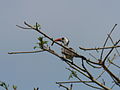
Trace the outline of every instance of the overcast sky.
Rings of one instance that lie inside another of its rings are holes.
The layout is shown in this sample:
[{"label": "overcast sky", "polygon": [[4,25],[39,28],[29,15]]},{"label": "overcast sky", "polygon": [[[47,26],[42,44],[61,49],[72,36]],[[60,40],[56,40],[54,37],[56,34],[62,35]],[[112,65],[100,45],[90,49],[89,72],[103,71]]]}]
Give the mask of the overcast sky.
[{"label": "overcast sky", "polygon": [[[45,52],[46,53],[29,54],[9,55],[6,53],[13,51],[30,51],[34,49],[32,48],[36,45],[37,39],[40,35],[36,32],[32,31],[23,30],[17,27],[16,28],[16,24],[21,25],[23,25],[23,22],[26,21],[31,24],[35,24],[35,22],[37,22],[42,25],[42,29],[45,33],[54,38],[57,38],[63,36],[67,36],[70,40],[70,46],[75,48],[78,52],[82,52],[77,48],[80,46],[86,47],[90,47],[101,46],[103,43],[108,33],[114,25],[115,24],[117,23],[118,25],[115,32],[113,36],[115,40],[119,39],[120,31],[119,32],[120,26],[120,0],[0,0],[0,81],[4,81],[10,85],[10,86],[14,84],[18,86],[18,90],[33,90],[33,87],[38,87],[42,90],[65,90],[63,89],[58,87],[55,83],[57,81],[65,81],[67,80],[69,75],[69,71],[66,70],[67,65],[61,61],[61,60],[54,56],[50,54]],[[83,88],[84,90],[88,90],[88,89],[89,88],[82,85],[78,85],[78,84],[74,86],[74,90],[81,90],[77,88]],[[54,48],[59,51],[60,48],[55,45]],[[94,90],[95,89],[91,89],[89,90]]]}]

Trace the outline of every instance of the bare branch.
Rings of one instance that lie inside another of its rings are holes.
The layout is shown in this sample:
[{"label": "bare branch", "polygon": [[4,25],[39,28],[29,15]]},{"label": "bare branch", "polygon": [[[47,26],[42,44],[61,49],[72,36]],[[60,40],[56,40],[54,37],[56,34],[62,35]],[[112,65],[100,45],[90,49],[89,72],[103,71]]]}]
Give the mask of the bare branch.
[{"label": "bare branch", "polygon": [[92,48],[88,48],[78,47],[82,50],[86,50],[84,51],[89,50],[97,50],[108,49],[115,48],[119,48],[120,46],[119,45],[117,46],[112,46],[104,47]]},{"label": "bare branch", "polygon": [[[106,56],[103,61],[104,64],[105,62],[108,57],[112,52],[114,48],[115,47],[111,48],[111,49]],[[116,46],[120,41],[120,40],[119,40],[113,45]]]},{"label": "bare branch", "polygon": [[23,29],[32,29],[30,28],[24,27],[17,25],[16,26]]},{"label": "bare branch", "polygon": [[[105,70],[103,70],[98,76],[96,79],[97,80],[98,79],[104,74]],[[112,61],[113,61],[116,55],[115,54],[111,60]],[[107,68],[112,64],[109,63],[107,67]]]},{"label": "bare branch", "polygon": [[[109,35],[111,35],[117,25],[116,23],[110,32]],[[107,37],[104,43],[103,48],[106,46],[107,40],[108,42],[109,37]],[[101,56],[100,55],[100,60],[102,60],[102,56],[103,56],[104,49],[102,49]]]},{"label": "bare branch", "polygon": [[112,90],[113,88],[116,84],[113,84],[111,87]]},{"label": "bare branch", "polygon": [[118,68],[120,68],[120,66],[119,66],[111,61],[112,60],[108,60],[110,64],[112,64]]},{"label": "bare branch", "polygon": [[22,52],[24,51],[20,52],[8,52],[8,54],[21,54],[34,53],[43,52],[45,50],[39,50],[37,51],[26,51]]},{"label": "bare branch", "polygon": [[87,69],[84,64],[84,61],[82,59],[82,65],[83,67],[86,71],[89,76],[89,80],[90,78],[91,80],[92,81],[106,90],[112,90],[101,83],[96,80]]},{"label": "bare branch", "polygon": [[[105,67],[105,62],[109,55],[110,55],[114,48],[112,48],[108,53],[104,59],[102,63],[103,63],[102,66],[107,73],[113,78],[115,79],[117,83],[120,83],[120,79],[111,72],[107,67],[106,65]],[[120,41],[119,39],[114,45],[116,46]]]},{"label": "bare branch", "polygon": [[85,70],[89,77],[89,80],[90,78],[92,82],[93,81],[93,77],[89,71],[87,69],[84,64],[84,61],[82,59],[82,66]]},{"label": "bare branch", "polygon": [[107,73],[114,79],[115,79],[116,82],[120,84],[120,79],[111,72],[104,64],[102,66]]},{"label": "bare branch", "polygon": [[59,84],[59,87],[62,87],[66,89],[67,90],[71,90],[69,88],[61,84]]},{"label": "bare branch", "polygon": [[[110,39],[113,45],[114,45],[114,42],[111,36],[109,34],[108,36]],[[115,49],[119,56],[120,56],[120,54],[116,47],[115,48]]]},{"label": "bare branch", "polygon": [[94,83],[91,81],[65,81],[63,82],[56,82],[56,84],[60,84],[73,83]]}]

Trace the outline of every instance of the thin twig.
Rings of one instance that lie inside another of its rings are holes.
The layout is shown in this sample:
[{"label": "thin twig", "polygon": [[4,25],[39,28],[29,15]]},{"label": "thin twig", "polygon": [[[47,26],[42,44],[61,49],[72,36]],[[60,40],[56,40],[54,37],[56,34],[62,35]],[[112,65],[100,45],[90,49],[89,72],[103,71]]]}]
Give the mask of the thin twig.
[{"label": "thin twig", "polygon": [[89,79],[91,79],[92,81],[93,77],[87,69],[84,64],[84,61],[82,59],[82,66],[85,70],[89,77]]},{"label": "thin twig", "polygon": [[104,64],[102,66],[107,73],[113,78],[113,81],[115,78],[115,82],[120,83],[120,79],[111,72]]},{"label": "thin twig", "polygon": [[111,87],[112,90],[113,88],[116,84],[114,83]]},{"label": "thin twig", "polygon": [[45,50],[39,50],[37,51],[28,51],[16,52],[8,52],[8,54],[21,54],[34,53],[43,52]]},{"label": "thin twig", "polygon": [[89,76],[89,79],[92,79],[90,80],[96,83],[96,84],[100,86],[106,90],[112,90],[101,83],[97,81],[87,69],[84,64],[84,61],[82,59],[82,65],[83,67],[86,71]]},{"label": "thin twig", "polygon": [[[86,61],[88,64],[94,68],[101,68],[101,66],[96,66]],[[98,60],[95,56],[90,53],[89,54],[90,56],[94,58],[94,59],[98,61]]]},{"label": "thin twig", "polygon": [[[112,48],[105,57],[103,61],[102,66],[107,73],[112,77],[119,83],[120,83],[120,79],[113,74],[107,67],[106,65],[105,67],[105,62],[109,55],[110,55],[114,48]],[[116,46],[120,41],[119,39],[114,45]]]},{"label": "thin twig", "polygon": [[100,69],[102,67],[100,66],[96,66],[92,64],[87,61],[86,62],[87,64],[94,68]]},{"label": "thin twig", "polygon": [[84,51],[89,50],[97,50],[108,49],[115,48],[119,48],[120,46],[119,45],[117,46],[112,46],[104,47],[92,48],[88,48],[78,47],[82,50],[86,50]]},{"label": "thin twig", "polygon": [[120,66],[117,65],[110,60],[109,59],[109,63],[110,63],[118,68],[120,68]]},{"label": "thin twig", "polygon": [[[116,23],[110,32],[109,35],[111,35],[117,25]],[[108,42],[109,37],[107,37],[104,43],[103,48],[106,46],[107,40]],[[102,49],[101,55],[100,56],[100,60],[102,60],[102,56],[103,56],[104,49]]]},{"label": "thin twig", "polygon": [[65,81],[63,82],[56,82],[56,84],[61,84],[74,83],[94,83],[91,81]]},{"label": "thin twig", "polygon": [[[98,87],[97,87],[85,82],[82,82],[84,80],[80,79],[77,75],[75,77],[83,83],[84,84],[90,87],[97,89],[102,89]],[[85,76],[88,77],[90,80],[90,77],[89,76]],[[76,70],[74,67],[72,68]],[[83,74],[84,76],[84,73],[80,73]],[[80,71],[78,70],[77,70],[78,72]],[[85,75],[86,75],[86,74],[85,73]]]},{"label": "thin twig", "polygon": [[[113,51],[114,47],[112,48],[111,49],[105,57],[103,61],[104,64],[106,60],[111,53]],[[119,40],[113,45],[116,46],[120,41],[120,40]]]},{"label": "thin twig", "polygon": [[[105,70],[103,70],[98,76],[96,79],[97,80],[98,79],[104,74]],[[114,57],[110,60],[113,61],[116,55],[114,55]],[[109,63],[107,67],[108,69],[111,64]]]},{"label": "thin twig", "polygon": [[[72,65],[68,63],[67,63],[70,67],[77,71],[88,78],[90,78],[88,75],[83,72],[82,72]],[[79,82],[81,82],[86,85],[93,88],[97,89],[101,89],[101,88],[91,85],[85,82],[77,76],[76,78],[79,80],[81,81]],[[99,83],[99,82],[94,79],[95,81],[95,83]],[[82,82],[82,81],[83,81],[84,82]],[[108,88],[108,90],[109,90],[109,89]]]},{"label": "thin twig", "polygon": [[98,61],[98,60],[95,56],[90,53],[89,54],[90,56],[94,58],[94,59]]},{"label": "thin twig", "polygon": [[24,27],[17,25],[16,26],[23,29],[32,29],[30,28]]},{"label": "thin twig", "polygon": [[69,88],[61,84],[59,84],[59,87],[62,87],[66,89],[67,90],[71,90]]},{"label": "thin twig", "polygon": [[[115,44],[111,36],[109,34],[108,36],[110,39],[113,45]],[[119,56],[120,56],[120,54],[118,50],[117,49],[116,47],[115,49]]]}]

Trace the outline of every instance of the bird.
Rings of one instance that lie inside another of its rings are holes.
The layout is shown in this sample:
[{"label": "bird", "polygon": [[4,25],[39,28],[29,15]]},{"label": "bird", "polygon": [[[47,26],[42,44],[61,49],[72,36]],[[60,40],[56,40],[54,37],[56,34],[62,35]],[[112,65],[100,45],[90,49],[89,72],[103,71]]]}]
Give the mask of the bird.
[{"label": "bird", "polygon": [[[64,48],[63,47],[61,48],[61,52],[64,58],[71,60],[73,62],[73,58],[77,55],[75,53],[72,53],[76,51],[72,48],[67,45],[69,45],[69,43],[70,42],[69,39],[67,37],[58,38],[54,40],[53,43],[51,44],[52,45],[54,44],[54,42],[58,42],[59,41],[59,42],[62,42],[63,45],[67,48],[68,48],[68,49],[66,49]],[[73,51],[73,52],[70,51]],[[69,50],[68,50],[69,49]]]}]

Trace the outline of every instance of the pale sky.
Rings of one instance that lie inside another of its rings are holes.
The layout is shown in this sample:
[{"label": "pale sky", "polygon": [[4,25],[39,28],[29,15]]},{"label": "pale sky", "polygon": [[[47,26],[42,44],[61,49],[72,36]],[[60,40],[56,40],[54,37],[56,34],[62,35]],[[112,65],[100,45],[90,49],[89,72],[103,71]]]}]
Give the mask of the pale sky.
[{"label": "pale sky", "polygon": [[[54,38],[57,38],[63,36],[67,36],[70,40],[70,46],[76,49],[78,51],[76,52],[81,52],[78,48],[79,46],[88,47],[102,46],[105,39],[108,33],[114,25],[114,24],[118,24],[118,25],[113,36],[115,40],[119,39],[120,30],[120,0],[1,0],[0,3],[0,27],[1,25],[0,34],[0,42],[1,40],[0,47],[0,81],[4,81],[10,85],[11,86],[14,84],[18,86],[18,90],[33,90],[33,87],[38,87],[42,90],[64,90],[63,88],[59,88],[55,83],[57,81],[65,81],[68,79],[69,73],[65,68],[68,67],[67,65],[58,58],[48,53],[26,54],[13,55],[9,55],[6,53],[13,51],[31,51],[36,44],[34,43],[37,43],[37,39],[39,36],[39,34],[33,31],[29,31],[20,29],[15,25],[17,24],[22,26],[24,21],[26,21],[31,24],[35,24],[35,22],[37,22],[42,25],[42,29],[45,33]],[[81,88],[85,90],[95,90],[90,88],[90,89],[82,84],[78,85],[77,83],[75,86],[74,84],[74,90],[81,90],[78,88]],[[56,45],[52,48],[54,48],[59,51],[60,48]],[[0,90],[2,89],[0,86]]]}]

